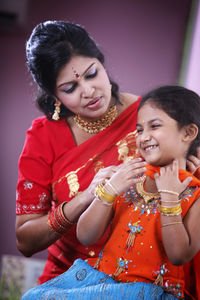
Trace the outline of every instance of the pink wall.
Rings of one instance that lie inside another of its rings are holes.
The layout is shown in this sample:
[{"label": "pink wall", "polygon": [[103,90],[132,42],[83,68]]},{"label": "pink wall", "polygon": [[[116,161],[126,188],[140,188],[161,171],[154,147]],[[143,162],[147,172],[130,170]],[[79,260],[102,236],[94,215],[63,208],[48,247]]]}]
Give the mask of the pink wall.
[{"label": "pink wall", "polygon": [[195,28],[193,34],[192,42],[190,51],[190,55],[188,61],[188,66],[186,71],[185,82],[185,86],[188,88],[193,90],[200,95],[200,2],[198,2],[196,19]]},{"label": "pink wall", "polygon": [[[29,2],[28,18],[22,31],[15,30],[11,33],[1,33],[0,40],[0,47],[1,109],[0,119],[1,125],[1,185],[0,254],[20,254],[16,249],[14,228],[15,220],[15,193],[17,177],[17,161],[23,145],[26,130],[30,126],[32,119],[39,115],[33,104],[34,87],[31,82],[25,66],[25,55],[24,46],[32,28],[39,22],[49,19],[61,19],[70,20],[84,25],[99,44],[106,56],[106,65],[114,79],[120,84],[122,90],[138,94],[138,95],[158,85],[176,83],[178,77],[185,31],[190,4],[190,0],[170,0],[166,1],[154,0],[145,0],[141,1],[133,0],[118,1],[114,0],[91,1],[87,0],[61,0],[57,1],[49,0],[33,0]],[[38,257],[42,257],[46,254],[39,254]]]}]

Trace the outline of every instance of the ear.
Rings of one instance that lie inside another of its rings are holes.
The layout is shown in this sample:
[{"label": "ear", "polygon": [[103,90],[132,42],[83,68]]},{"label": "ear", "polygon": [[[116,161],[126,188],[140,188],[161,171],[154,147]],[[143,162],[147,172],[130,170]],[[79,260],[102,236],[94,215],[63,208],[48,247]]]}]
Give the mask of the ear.
[{"label": "ear", "polygon": [[184,126],[184,132],[183,139],[181,139],[185,142],[192,142],[197,137],[199,129],[198,131],[198,129],[197,125],[196,125],[192,123],[193,124],[191,124]]}]

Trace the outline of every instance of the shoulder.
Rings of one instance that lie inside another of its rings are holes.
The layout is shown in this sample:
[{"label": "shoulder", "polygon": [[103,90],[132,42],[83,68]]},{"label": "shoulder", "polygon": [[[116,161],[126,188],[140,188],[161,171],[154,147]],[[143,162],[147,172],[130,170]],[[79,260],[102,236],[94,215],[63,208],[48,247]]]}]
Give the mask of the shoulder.
[{"label": "shoulder", "polygon": [[44,115],[33,120],[31,126],[28,130],[27,132],[29,133],[33,133],[37,134],[38,133],[40,134],[49,132],[50,134],[54,132],[54,131],[59,132],[58,129],[61,128],[66,128],[67,124],[66,124],[65,120],[60,120],[55,122],[55,121],[48,120]]},{"label": "shoulder", "polygon": [[125,92],[121,93],[120,94],[120,102],[123,104],[127,107],[138,100],[141,97],[139,96],[134,94],[128,93],[123,93]]},{"label": "shoulder", "polygon": [[120,93],[119,95],[120,103],[118,104],[118,108],[120,112],[120,113],[127,109],[128,107],[139,100],[140,100],[141,97],[134,94],[126,93]]}]

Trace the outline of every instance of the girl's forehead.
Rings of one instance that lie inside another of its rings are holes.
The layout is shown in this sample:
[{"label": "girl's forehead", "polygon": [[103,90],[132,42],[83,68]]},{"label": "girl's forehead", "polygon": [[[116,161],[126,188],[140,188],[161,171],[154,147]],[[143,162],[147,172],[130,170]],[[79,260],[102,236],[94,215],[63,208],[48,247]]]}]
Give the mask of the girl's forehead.
[{"label": "girl's forehead", "polygon": [[140,108],[137,115],[138,123],[142,123],[147,122],[151,120],[159,119],[162,120],[168,120],[172,118],[164,111],[164,110],[157,106],[154,102],[148,101]]}]

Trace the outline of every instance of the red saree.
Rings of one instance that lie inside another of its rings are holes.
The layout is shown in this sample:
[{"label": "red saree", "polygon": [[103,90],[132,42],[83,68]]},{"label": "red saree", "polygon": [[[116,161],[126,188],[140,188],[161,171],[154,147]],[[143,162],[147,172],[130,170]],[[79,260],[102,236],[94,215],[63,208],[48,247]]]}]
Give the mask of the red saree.
[{"label": "red saree", "polygon": [[[136,155],[135,134],[135,130],[137,111],[139,101],[139,100],[131,105],[116,118],[112,125],[80,145],[76,146],[70,130],[64,120],[53,122],[49,121],[44,117],[36,119],[27,133],[25,145],[19,160],[19,178],[17,188],[17,214],[28,214],[35,213],[46,214],[51,209],[52,205],[56,206],[64,201],[69,201],[78,193],[86,189],[99,169],[105,167],[112,165],[117,165]],[[98,255],[109,234],[109,227],[99,242],[89,247],[82,246],[76,238],[76,226],[74,225],[71,229],[52,245],[48,249],[48,259],[43,273],[39,280],[40,284],[66,271],[72,264],[75,259],[79,258],[86,259],[90,257]]]}]

